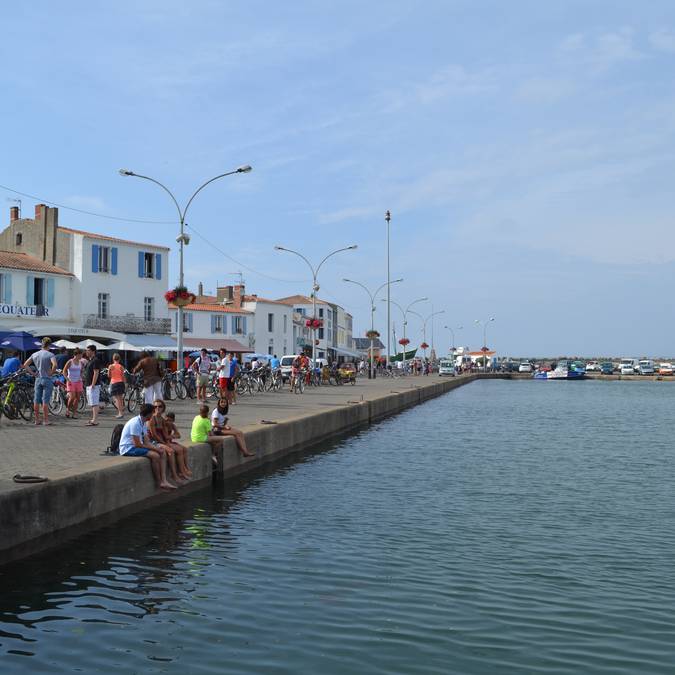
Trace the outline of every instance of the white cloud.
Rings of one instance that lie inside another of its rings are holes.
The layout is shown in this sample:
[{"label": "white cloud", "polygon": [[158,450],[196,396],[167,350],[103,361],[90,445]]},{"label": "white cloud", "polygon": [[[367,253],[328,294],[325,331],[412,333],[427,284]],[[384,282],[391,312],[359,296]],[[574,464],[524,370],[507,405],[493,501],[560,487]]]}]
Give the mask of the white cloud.
[{"label": "white cloud", "polygon": [[675,32],[663,29],[649,34],[649,42],[657,50],[670,53],[675,53]]},{"label": "white cloud", "polygon": [[577,33],[565,37],[559,44],[559,53],[563,59],[575,66],[584,68],[596,75],[601,74],[618,64],[643,58],[643,54],[635,47],[633,31],[627,27],[613,32],[607,32],[593,36]]}]

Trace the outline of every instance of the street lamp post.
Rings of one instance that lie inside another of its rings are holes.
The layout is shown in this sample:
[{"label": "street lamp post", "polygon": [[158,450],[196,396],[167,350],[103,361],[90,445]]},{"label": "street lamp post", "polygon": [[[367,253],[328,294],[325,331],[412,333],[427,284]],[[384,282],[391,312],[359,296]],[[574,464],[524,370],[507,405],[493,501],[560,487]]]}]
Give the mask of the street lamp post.
[{"label": "street lamp post", "polygon": [[[454,357],[455,347],[455,335],[454,330],[452,327],[445,325],[447,326],[443,326],[450,331],[452,335],[452,351]],[[459,330],[463,329],[463,326],[459,326],[455,329]]]},{"label": "street lamp post", "polygon": [[391,330],[390,307],[391,303],[390,292],[390,228],[391,214],[388,209],[385,214],[385,220],[387,224],[387,344],[386,365],[388,371],[391,348],[390,350]]},{"label": "street lamp post", "polygon": [[[421,317],[419,314],[411,310],[411,307],[420,302],[427,301],[429,297],[422,297],[424,298],[419,298],[411,302],[405,309],[397,302],[390,300],[390,302],[399,308],[403,316],[403,336],[404,342],[406,338],[407,318],[407,314],[411,313]],[[406,346],[404,343],[403,348],[403,354],[402,361],[404,374],[406,371],[407,360],[406,357]]]},{"label": "street lamp post", "polygon": [[[371,334],[374,332],[374,315],[376,307],[375,304],[375,299],[378,293],[385,287],[389,290],[390,285],[395,283],[402,282],[402,278],[386,282],[383,284],[373,293],[362,283],[349,279],[343,278],[344,282],[352,283],[361,287],[368,293],[371,301]],[[374,379],[374,355],[373,351],[374,347],[374,339],[371,335],[370,340],[370,379]]]},{"label": "street lamp post", "polygon": [[[182,210],[173,194],[165,185],[155,179],[126,169],[119,169],[119,175],[137,177],[154,183],[160,187],[169,195],[177,209],[179,215],[180,233],[176,240],[179,244],[179,286],[184,287],[184,246],[188,244],[190,240],[189,235],[185,233],[185,220],[186,214],[192,202],[198,193],[209,184],[219,179],[230,175],[250,172],[253,168],[248,164],[231,171],[218,175],[205,182],[194,191]],[[177,368],[182,368],[183,364],[183,307],[179,305],[177,309]]]},{"label": "street lamp post", "polygon": [[[315,268],[306,257],[297,251],[286,248],[279,245],[274,245],[275,250],[288,252],[296,255],[305,261],[308,265],[312,273],[313,281],[313,290],[312,294],[313,302],[313,318],[317,319],[316,306],[316,294],[320,288],[317,279],[319,270],[328,259],[339,252],[357,249],[357,245],[353,245],[335,250],[324,257],[316,268]],[[316,368],[316,328],[313,327],[314,335],[312,342],[312,354],[313,368]],[[324,333],[327,345],[327,324]],[[328,347],[325,352],[328,356]]]},{"label": "street lamp post", "polygon": [[[423,340],[426,345],[426,327],[427,323],[431,318],[432,322],[432,335],[433,333],[433,317],[440,314],[444,314],[446,310],[441,310],[434,312],[430,313],[424,320],[423,327]],[[426,347],[425,349],[425,360],[426,358]],[[433,350],[433,344],[432,345],[432,352]],[[432,342],[433,343],[433,339]]]},{"label": "street lamp post", "polygon": [[484,373],[488,372],[487,371],[487,353],[488,349],[487,346],[486,335],[487,327],[489,323],[495,321],[494,317],[490,317],[485,320],[481,320],[477,319],[473,322],[476,324],[483,327],[483,349],[482,347],[483,355],[483,359]]}]

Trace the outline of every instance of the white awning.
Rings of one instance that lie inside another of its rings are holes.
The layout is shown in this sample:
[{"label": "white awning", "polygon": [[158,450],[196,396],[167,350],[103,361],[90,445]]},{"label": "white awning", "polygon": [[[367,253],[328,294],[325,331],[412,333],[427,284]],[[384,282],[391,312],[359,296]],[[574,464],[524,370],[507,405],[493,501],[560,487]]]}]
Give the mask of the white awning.
[{"label": "white awning", "polygon": [[355,358],[361,358],[361,353],[356,351],[344,348],[330,348],[340,356],[345,356]]},{"label": "white awning", "polygon": [[175,339],[168,335],[156,334],[125,334],[121,340],[137,347],[142,350],[153,351],[177,351],[177,344]]}]

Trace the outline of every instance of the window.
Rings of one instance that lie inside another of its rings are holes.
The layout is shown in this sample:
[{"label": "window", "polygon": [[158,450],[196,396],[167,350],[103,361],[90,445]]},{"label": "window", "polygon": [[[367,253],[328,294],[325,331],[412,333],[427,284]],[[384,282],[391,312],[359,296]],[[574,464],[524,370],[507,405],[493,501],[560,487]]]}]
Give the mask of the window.
[{"label": "window", "polygon": [[323,328],[319,328],[318,331],[318,339],[323,339],[324,337],[324,330]]},{"label": "window", "polygon": [[154,318],[154,297],[144,297],[144,315],[145,321],[152,321]]},{"label": "window", "polygon": [[151,253],[144,253],[144,276],[147,278],[154,278],[154,255]]},{"label": "window", "polygon": [[97,317],[100,319],[107,319],[109,316],[109,294],[105,293],[98,293],[98,302]]},{"label": "window", "polygon": [[274,330],[274,314],[272,313],[268,313],[268,332],[273,332]]},{"label": "window", "polygon": [[318,313],[319,318],[323,318],[324,314],[324,312],[323,308],[319,308]]},{"label": "window", "polygon": [[232,318],[232,334],[246,334],[246,317],[236,316]]},{"label": "window", "polygon": [[100,272],[110,272],[110,247],[98,246],[98,268]]},{"label": "window", "polygon": [[11,286],[12,278],[11,274],[3,273],[0,276],[0,302],[7,304],[11,304],[12,300],[12,288]]},{"label": "window", "polygon": [[54,307],[55,283],[55,278],[48,278],[28,276],[26,279],[26,305],[34,305],[38,307]]},{"label": "window", "polygon": [[15,241],[17,246],[23,245],[22,244],[22,234],[21,232],[17,232],[16,234]]},{"label": "window", "polygon": [[38,305],[45,305],[45,278],[35,277],[33,280],[33,284],[34,288],[33,293],[33,297],[34,301],[33,304]]},{"label": "window", "polygon": [[286,333],[287,333],[287,320],[288,318],[286,314],[284,314],[283,317],[283,332]]},{"label": "window", "polygon": [[212,315],[211,319],[212,323],[212,328],[211,333],[217,333],[221,334],[225,332],[224,327],[224,317],[221,315]]},{"label": "window", "polygon": [[149,278],[161,280],[162,276],[162,255],[143,251],[138,251],[138,278]]},{"label": "window", "polygon": [[191,312],[183,311],[183,332],[192,332],[193,328],[193,316]]}]

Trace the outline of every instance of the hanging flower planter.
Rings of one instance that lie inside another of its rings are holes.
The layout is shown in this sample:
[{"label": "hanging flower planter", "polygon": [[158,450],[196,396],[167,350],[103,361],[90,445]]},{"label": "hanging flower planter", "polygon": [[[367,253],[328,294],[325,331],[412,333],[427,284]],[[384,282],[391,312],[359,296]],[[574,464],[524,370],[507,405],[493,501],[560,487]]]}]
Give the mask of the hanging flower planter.
[{"label": "hanging flower planter", "polygon": [[189,292],[187,288],[182,285],[168,291],[164,294],[165,300],[169,303],[173,304],[178,307],[183,307],[192,304],[196,301],[196,297],[194,293]]},{"label": "hanging flower planter", "polygon": [[376,339],[380,337],[380,333],[378,331],[374,330],[370,330],[365,333],[367,339],[373,340]]},{"label": "hanging flower planter", "polygon": [[317,338],[315,341],[315,345],[317,345],[318,346],[320,342]]},{"label": "hanging flower planter", "polygon": [[425,350],[430,346],[425,342],[424,342],[419,346],[424,350]]},{"label": "hanging flower planter", "polygon": [[410,343],[410,340],[406,338],[402,338],[399,340],[399,344],[405,347],[406,346]]},{"label": "hanging flower planter", "polygon": [[307,328],[317,329],[323,327],[323,322],[321,319],[313,318],[309,318],[311,319],[307,319],[305,324]]}]

